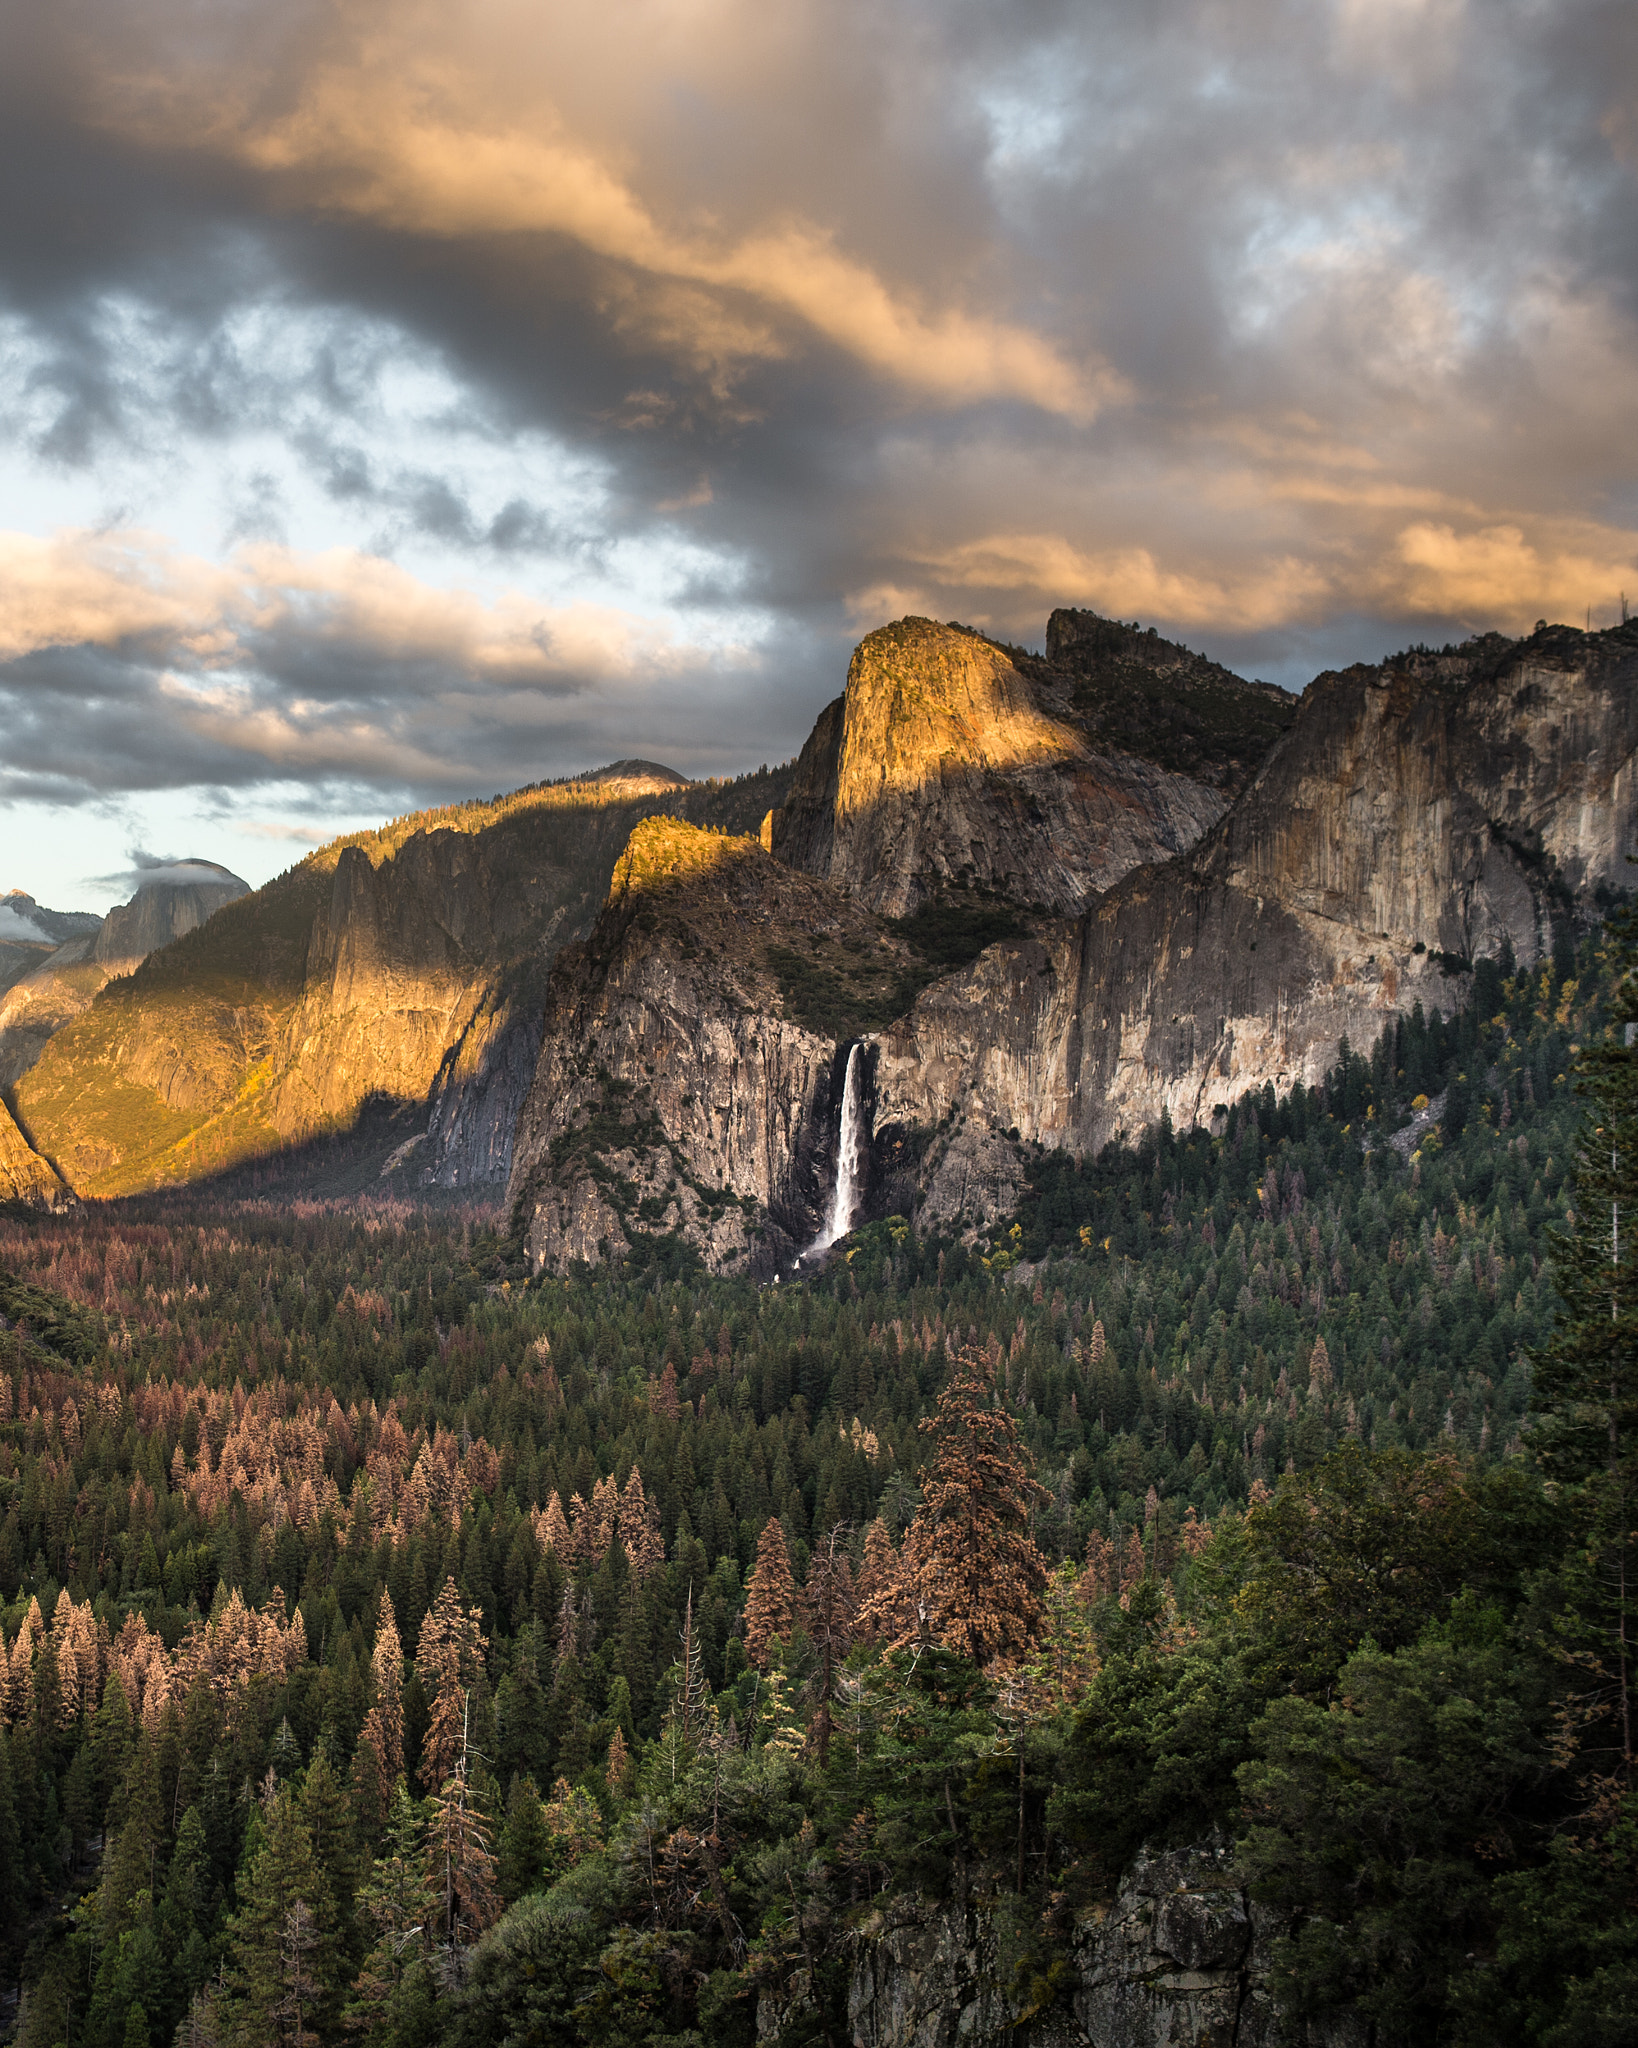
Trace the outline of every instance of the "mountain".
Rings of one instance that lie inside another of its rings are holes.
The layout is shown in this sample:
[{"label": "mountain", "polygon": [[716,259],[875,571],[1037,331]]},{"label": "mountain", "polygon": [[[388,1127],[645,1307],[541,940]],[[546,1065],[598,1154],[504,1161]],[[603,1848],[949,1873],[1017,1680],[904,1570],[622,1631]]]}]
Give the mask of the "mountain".
[{"label": "mountain", "polygon": [[559,945],[589,928],[631,828],[652,811],[682,808],[723,823],[754,823],[785,791],[784,775],[764,773],[727,784],[697,784],[648,762],[623,761],[590,777],[413,816],[332,842],[259,891],[241,895],[104,987],[53,1037],[14,1091],[19,1124],[79,1194],[112,1195],[201,1178],[351,1127],[369,1105],[398,1105],[426,1128],[388,1133],[409,1180],[451,1186],[505,1182],[513,1127],[538,1054],[546,972]]},{"label": "mountain", "polygon": [[888,923],[834,885],[784,867],[754,836],[729,836],[654,817],[633,832],[589,942],[563,948],[548,983],[541,1057],[517,1130],[507,1204],[527,1218],[528,1243],[537,1265],[596,1264],[646,1240],[673,1237],[699,1248],[713,1266],[771,1273],[814,1235],[832,1171],[829,1110],[839,1101],[836,1018],[823,1015],[827,997],[844,1005],[843,1023],[899,1010],[918,981],[916,954]]},{"label": "mountain", "polygon": [[113,974],[130,971],[153,952],[206,922],[219,908],[249,893],[249,885],[225,868],[211,861],[190,860],[171,864],[143,879],[131,900],[111,910],[95,936],[89,956]]},{"label": "mountain", "polygon": [[[1308,688],[1284,732],[1233,718],[1238,680],[1176,662],[1188,715],[1160,722],[1164,672],[1130,674],[1149,636],[1060,612],[1045,663],[916,619],[862,644],[843,700],[823,712],[763,844],[682,858],[661,882],[638,845],[587,949],[562,959],[547,994],[548,1043],[518,1136],[510,1191],[536,1265],[560,1265],[658,1222],[719,1266],[771,1271],[818,1221],[838,1153],[842,1048],[863,1041],[864,1215],[914,1209],[927,1226],[989,1223],[1017,1200],[1028,1145],[1090,1152],[1167,1114],[1179,1128],[1208,1122],[1244,1090],[1316,1082],[1345,1038],[1366,1049],[1393,1016],[1457,1007],[1480,955],[1534,962],[1627,886],[1626,856],[1638,841],[1638,626],[1594,635],[1559,627],[1324,674]],[[1102,731],[1192,765],[1163,770],[1194,791],[1235,791],[1208,830],[1174,853],[1166,834],[1186,832],[1138,754],[1096,755],[1042,676],[1082,660],[1082,707],[1101,701]],[[975,939],[1007,895],[1010,928],[958,958],[961,920]],[[1121,840],[1091,797],[1131,800]],[[922,971],[903,972],[900,951],[921,936]]]},{"label": "mountain", "polygon": [[63,943],[95,934],[102,921],[89,913],[64,913],[46,909],[25,891],[13,889],[0,898],[0,996],[22,978],[40,968]]},{"label": "mountain", "polygon": [[875,1064],[880,1133],[954,1127],[922,1196],[932,1216],[962,1214],[969,1153],[992,1158],[998,1133],[1082,1153],[1167,1115],[1178,1128],[1204,1123],[1246,1089],[1316,1083],[1344,1038],[1367,1050],[1386,1022],[1416,1005],[1450,1012],[1464,996],[1471,961],[1510,952],[1528,965],[1630,884],[1626,857],[1638,842],[1638,628],[1591,635],[1561,626],[1513,643],[1494,635],[1465,646],[1322,675],[1306,692],[1295,724],[1218,827],[1186,857],[1127,877],[1080,920],[1043,923],[1030,941],[1001,947],[933,990],[881,1037]]},{"label": "mountain", "polygon": [[1054,613],[1044,661],[1001,646],[968,629],[910,617],[866,637],[852,659],[844,695],[825,709],[799,759],[788,803],[769,819],[768,846],[780,860],[838,883],[875,909],[901,916],[950,886],[981,888],[1064,915],[1075,912],[1134,868],[1185,850],[1211,826],[1293,714],[1294,701],[1270,686],[1248,683],[1170,643],[1098,620],[1084,613]]},{"label": "mountain", "polygon": [[29,905],[22,918],[50,937],[51,949],[42,951],[8,983],[0,983],[0,1087],[12,1087],[35,1062],[51,1037],[86,1009],[98,991],[116,976],[130,972],[151,952],[204,923],[218,908],[248,893],[248,884],[214,862],[188,859],[146,873],[129,901],[113,908],[103,920],[86,913],[47,913],[15,891],[5,905]]}]

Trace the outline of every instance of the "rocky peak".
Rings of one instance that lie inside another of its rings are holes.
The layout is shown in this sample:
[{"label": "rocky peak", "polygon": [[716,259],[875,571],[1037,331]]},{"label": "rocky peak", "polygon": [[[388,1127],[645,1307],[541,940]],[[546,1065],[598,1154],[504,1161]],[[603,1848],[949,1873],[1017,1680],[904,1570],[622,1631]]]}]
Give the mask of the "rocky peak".
[{"label": "rocky peak", "polygon": [[0,896],[0,941],[14,941],[55,946],[96,933],[102,920],[92,913],[53,911],[41,905],[28,893],[20,889],[13,889]]},{"label": "rocky peak", "polygon": [[1222,814],[1224,798],[1204,784],[1137,755],[1099,751],[1073,713],[1071,695],[1037,664],[965,627],[908,617],[865,638],[852,657],[844,697],[824,710],[797,765],[788,805],[769,819],[767,843],[779,858],[839,884],[876,910],[902,916],[947,888],[974,888],[1059,912],[1074,911],[1133,867],[1185,850]]},{"label": "rocky peak", "polygon": [[249,885],[218,863],[191,859],[166,865],[142,880],[131,900],[112,909],[102,923],[91,950],[91,957],[112,973],[127,972],[153,952],[204,923],[221,907],[250,893]]}]

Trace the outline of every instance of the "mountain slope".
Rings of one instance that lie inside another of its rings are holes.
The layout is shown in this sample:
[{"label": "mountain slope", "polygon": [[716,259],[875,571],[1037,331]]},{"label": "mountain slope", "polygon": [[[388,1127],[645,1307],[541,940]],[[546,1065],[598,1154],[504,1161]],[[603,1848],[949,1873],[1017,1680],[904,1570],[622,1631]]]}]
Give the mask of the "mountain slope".
[{"label": "mountain slope", "polygon": [[412,1162],[417,1176],[457,1184],[505,1180],[512,1129],[533,1062],[546,971],[559,944],[590,926],[623,841],[641,815],[686,805],[703,815],[756,816],[783,792],[782,777],[764,774],[726,785],[696,785],[648,763],[621,763],[596,778],[538,787],[490,802],[419,814],[335,842],[110,983],[49,1045],[15,1092],[19,1119],[35,1145],[81,1194],[110,1195],[197,1179],[352,1123],[367,1102],[433,1103],[435,1140]]}]

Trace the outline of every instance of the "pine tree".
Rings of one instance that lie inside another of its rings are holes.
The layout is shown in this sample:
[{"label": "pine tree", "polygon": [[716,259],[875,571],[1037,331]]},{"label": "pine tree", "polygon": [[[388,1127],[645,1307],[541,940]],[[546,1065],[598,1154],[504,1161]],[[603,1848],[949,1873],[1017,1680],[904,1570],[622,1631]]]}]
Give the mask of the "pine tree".
[{"label": "pine tree", "polygon": [[390,1596],[384,1587],[381,1594],[376,1636],[371,1658],[372,1703],[362,1731],[361,1746],[367,1745],[374,1762],[380,1809],[385,1813],[405,1766],[403,1743],[402,1648]]},{"label": "pine tree", "polygon": [[1030,1513],[1048,1494],[1029,1474],[1016,1422],[996,1398],[993,1359],[974,1350],[959,1351],[934,1415],[920,1425],[933,1439],[933,1459],[901,1557],[914,1623],[906,1615],[886,1644],[890,1649],[924,1636],[978,1665],[1011,1664],[1027,1654],[1039,1634],[1047,1566],[1030,1532]]},{"label": "pine tree", "polygon": [[506,1814],[499,1841],[496,1882],[502,1902],[507,1906],[543,1886],[551,1844],[538,1791],[532,1776],[514,1775],[508,1794]]},{"label": "pine tree", "polygon": [[420,1815],[400,1780],[388,1813],[381,1851],[359,1900],[358,1910],[370,1944],[346,2012],[349,2022],[372,2044],[416,2036],[417,2028],[404,2022],[430,2000],[431,1990],[426,1964],[436,1907],[435,1886],[426,1865]]},{"label": "pine tree", "polygon": [[230,1929],[226,1969],[227,1991],[223,2015],[227,2033],[235,2048],[269,2048],[280,2042],[293,2048],[311,2036],[314,2001],[332,1995],[337,1987],[317,1971],[311,1902],[320,1895],[321,1883],[294,1787],[279,1786],[268,1805],[265,1840],[256,1850],[242,1884],[242,1906]]},{"label": "pine tree", "polygon": [[821,1770],[827,1761],[832,1721],[831,1705],[835,1688],[835,1674],[853,1644],[856,1625],[856,1598],[850,1566],[842,1542],[846,1530],[838,1524],[812,1551],[802,1606],[805,1628],[821,1662],[814,1683],[818,1707],[811,1733]]},{"label": "pine tree", "polygon": [[744,1613],[746,1655],[750,1663],[760,1670],[767,1670],[770,1641],[789,1636],[796,1612],[796,1590],[783,1529],[777,1518],[770,1518],[760,1534],[755,1565],[750,1579]]},{"label": "pine tree", "polygon": [[464,1750],[469,1691],[483,1665],[484,1651],[481,1610],[476,1606],[463,1610],[453,1578],[447,1578],[420,1631],[415,1668],[428,1700],[429,1720],[419,1763],[422,1786],[441,1792]]},{"label": "pine tree", "polygon": [[316,2019],[327,2032],[339,2018],[340,1987],[352,1977],[356,1965],[354,1908],[358,1874],[353,1826],[343,1791],[321,1747],[307,1773],[300,1800],[300,1810],[312,1850],[316,1891],[308,1901],[314,1916],[315,1968],[327,1991]]},{"label": "pine tree", "polygon": [[443,1937],[446,1954],[469,1948],[498,1917],[501,1909],[497,1888],[490,1822],[470,1766],[467,1721],[463,1718],[452,1768],[439,1793],[428,1803],[427,1868],[435,1889],[436,1923]]}]

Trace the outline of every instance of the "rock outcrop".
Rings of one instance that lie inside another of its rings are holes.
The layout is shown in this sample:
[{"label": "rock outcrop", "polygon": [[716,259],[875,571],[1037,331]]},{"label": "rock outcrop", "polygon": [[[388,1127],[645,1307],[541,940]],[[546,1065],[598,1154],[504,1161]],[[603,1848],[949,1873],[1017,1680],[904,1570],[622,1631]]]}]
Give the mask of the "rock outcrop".
[{"label": "rock outcrop", "polygon": [[67,1206],[72,1198],[58,1175],[28,1145],[4,1104],[0,1101],[0,1201],[18,1201],[33,1207],[56,1209]]},{"label": "rock outcrop", "polygon": [[149,954],[203,924],[217,909],[248,894],[248,884],[216,863],[194,859],[160,871],[140,885],[133,897],[100,919],[87,914],[45,912],[15,891],[6,904],[27,903],[31,921],[50,933],[55,941],[6,986],[0,1005],[0,1087],[12,1088],[35,1063],[52,1037],[87,1009],[99,991],[114,977],[134,971]]},{"label": "rock outcrop", "polygon": [[[1096,663],[1074,669],[1018,654],[965,629],[909,617],[866,637],[853,656],[843,697],[823,711],[797,765],[788,802],[769,821],[768,844],[786,863],[833,881],[875,910],[902,916],[951,885],[993,892],[1019,903],[1071,914],[1132,869],[1186,850],[1221,816],[1235,780],[1237,756],[1210,760],[1211,780],[1155,759],[1162,731],[1121,715],[1134,701],[1129,683],[1111,677],[1106,698],[1098,695]],[[1191,662],[1211,671],[1213,698],[1243,708],[1234,743],[1244,752],[1255,729],[1275,738],[1291,701],[1266,686],[1247,684],[1175,648],[1180,676]],[[1147,748],[1140,752],[1098,737],[1100,716],[1106,729]],[[1198,764],[1208,756],[1203,741],[1193,748]]]},{"label": "rock outcrop", "polygon": [[716,1269],[771,1275],[814,1236],[829,1189],[845,1035],[803,1016],[819,1005],[868,1014],[871,1003],[893,1005],[919,972],[912,950],[879,919],[833,885],[786,868],[753,837],[716,835],[666,818],[639,825],[616,869],[609,899],[587,943],[564,948],[550,977],[540,1061],[517,1134],[508,1197],[537,1270],[599,1261],[660,1240],[683,1240]]},{"label": "rock outcrop", "polygon": [[[980,1905],[900,1903],[861,1931],[848,1991],[849,2032],[855,2048],[988,2048],[1273,2048],[1363,2048],[1368,2030],[1347,2013],[1322,2023],[1281,2021],[1269,1988],[1269,1948],[1278,1926],[1238,1885],[1227,1850],[1200,1848],[1139,1857],[1111,1905],[1080,1919],[1059,1952],[1060,1994],[1042,2011],[1022,2008],[1008,1987],[995,1911]],[[770,1995],[759,2010],[759,2038],[773,2040],[790,2014]]]},{"label": "rock outcrop", "polygon": [[219,908],[249,893],[249,885],[225,868],[205,860],[189,860],[166,867],[141,883],[130,901],[111,909],[96,933],[88,957],[112,974],[129,972],[153,952],[206,922]]}]

